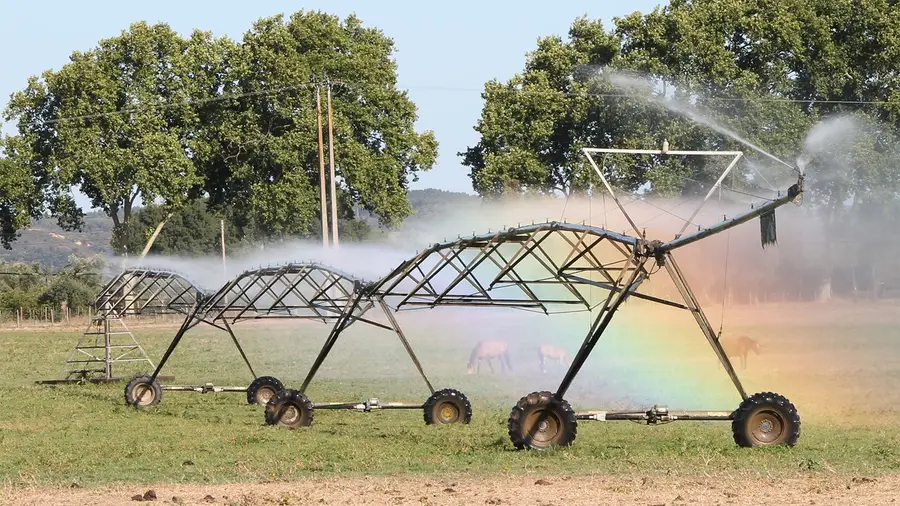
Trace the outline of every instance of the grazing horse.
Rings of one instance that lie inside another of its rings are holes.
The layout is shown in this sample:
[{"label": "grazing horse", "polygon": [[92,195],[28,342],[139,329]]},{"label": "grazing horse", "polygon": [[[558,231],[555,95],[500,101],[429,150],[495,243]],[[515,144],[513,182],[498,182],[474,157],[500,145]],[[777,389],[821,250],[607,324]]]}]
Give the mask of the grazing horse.
[{"label": "grazing horse", "polygon": [[550,345],[542,345],[538,350],[541,372],[546,374],[546,367],[545,365],[547,360],[551,360],[556,361],[565,367],[571,364],[571,358],[568,352],[562,348]]},{"label": "grazing horse", "polygon": [[468,374],[475,374],[480,372],[481,360],[487,360],[489,366],[492,373],[494,372],[492,364],[492,359],[499,358],[502,373],[508,368],[511,372],[512,368],[508,354],[508,344],[503,341],[481,341],[472,350],[468,364]]},{"label": "grazing horse", "polygon": [[746,370],[747,358],[748,352],[752,350],[755,354],[759,354],[761,350],[761,345],[756,341],[746,336],[739,336],[736,338],[728,338],[720,339],[719,341],[725,353],[729,358],[734,357],[740,357],[742,368]]}]

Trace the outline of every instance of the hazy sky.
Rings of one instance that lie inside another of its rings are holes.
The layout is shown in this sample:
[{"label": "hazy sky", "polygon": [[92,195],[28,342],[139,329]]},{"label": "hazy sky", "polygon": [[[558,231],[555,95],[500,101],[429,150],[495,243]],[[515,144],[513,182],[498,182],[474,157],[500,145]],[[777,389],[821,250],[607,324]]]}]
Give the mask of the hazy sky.
[{"label": "hazy sky", "polygon": [[[495,78],[505,80],[523,69],[525,53],[534,49],[538,37],[555,34],[565,37],[572,20],[581,15],[602,19],[607,28],[612,27],[611,18],[635,11],[648,12],[663,2],[651,0],[614,1],[610,0],[569,0],[562,2],[524,0],[514,1],[451,1],[442,5],[436,2],[341,0],[293,2],[283,0],[261,1],[158,0],[143,2],[100,0],[68,1],[58,0],[49,2],[0,0],[0,45],[6,49],[0,63],[0,95],[4,107],[11,93],[24,87],[29,76],[62,66],[73,50],[89,50],[102,38],[114,36],[134,21],[165,22],[184,35],[196,28],[237,39],[260,17],[300,10],[322,10],[342,17],[355,12],[366,26],[377,26],[395,41],[400,89],[406,89],[419,110],[418,130],[433,129],[440,144],[439,161],[431,172],[423,173],[413,188],[435,188],[472,193],[471,183],[457,153],[478,142],[474,128],[482,108],[481,92],[486,81]],[[4,124],[1,131],[12,134],[14,125]],[[88,203],[79,195],[81,204]]]}]

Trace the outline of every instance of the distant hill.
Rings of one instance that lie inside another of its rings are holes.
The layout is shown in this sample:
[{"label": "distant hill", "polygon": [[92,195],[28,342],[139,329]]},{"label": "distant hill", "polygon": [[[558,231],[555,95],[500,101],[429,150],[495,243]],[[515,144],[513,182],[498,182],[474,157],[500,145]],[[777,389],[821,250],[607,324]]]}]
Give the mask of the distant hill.
[{"label": "distant hill", "polygon": [[112,222],[103,212],[92,212],[85,215],[85,226],[81,232],[68,232],[58,227],[54,219],[43,219],[35,221],[28,229],[22,230],[18,239],[12,243],[12,250],[0,249],[0,260],[9,261],[38,262],[55,270],[67,265],[69,256],[73,253],[83,257],[98,254],[111,254],[112,250],[109,245],[112,231]]},{"label": "distant hill", "polygon": [[[43,219],[34,222],[28,229],[21,231],[21,235],[12,245],[11,251],[0,248],[0,260],[9,261],[38,262],[55,270],[66,265],[71,254],[86,256],[97,254],[113,254],[109,244],[112,231],[112,222],[103,212],[91,212],[86,215],[84,229],[80,232],[66,232],[56,225],[55,220]],[[439,210],[448,206],[463,205],[481,200],[476,196],[458,192],[453,192],[436,189],[410,190],[409,199],[416,213],[408,219],[408,225],[422,224],[433,219]],[[375,217],[363,212],[363,217],[374,227],[378,226]]]}]

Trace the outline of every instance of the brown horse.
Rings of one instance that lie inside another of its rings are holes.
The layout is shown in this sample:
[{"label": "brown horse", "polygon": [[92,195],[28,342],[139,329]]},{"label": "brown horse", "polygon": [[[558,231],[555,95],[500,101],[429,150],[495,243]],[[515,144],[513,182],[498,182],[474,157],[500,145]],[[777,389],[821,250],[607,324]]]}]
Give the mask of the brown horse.
[{"label": "brown horse", "polygon": [[541,372],[546,374],[546,367],[545,365],[547,360],[551,360],[556,361],[565,367],[571,364],[571,358],[568,352],[562,348],[550,345],[542,345],[538,350]]},{"label": "brown horse", "polygon": [[749,351],[753,351],[757,355],[760,353],[762,346],[755,340],[743,335],[735,338],[724,338],[719,341],[726,355],[730,358],[738,356],[741,360],[742,369],[746,369],[747,359],[747,355]]},{"label": "brown horse", "polygon": [[468,364],[468,374],[475,374],[480,372],[480,367],[482,360],[487,360],[490,369],[493,374],[492,358],[499,358],[502,373],[508,368],[511,372],[512,368],[508,354],[508,344],[503,341],[481,341],[472,350]]}]

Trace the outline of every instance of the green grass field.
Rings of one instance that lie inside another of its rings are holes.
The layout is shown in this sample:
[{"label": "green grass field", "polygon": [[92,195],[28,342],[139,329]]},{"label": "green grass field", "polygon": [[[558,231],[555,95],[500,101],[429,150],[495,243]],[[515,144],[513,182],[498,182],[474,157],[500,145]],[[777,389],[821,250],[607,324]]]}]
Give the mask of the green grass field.
[{"label": "green grass field", "polygon": [[[550,320],[472,320],[424,315],[407,319],[409,336],[435,386],[458,388],[468,395],[475,411],[471,425],[425,426],[421,411],[316,411],[312,427],[292,431],[265,425],[262,407],[247,405],[244,393],[165,392],[160,405],[140,411],[124,406],[123,384],[36,386],[34,380],[54,378],[80,333],[76,331],[0,333],[5,362],[0,370],[0,476],[9,485],[93,486],[112,483],[219,482],[285,480],[313,474],[472,473],[516,473],[539,470],[550,474],[641,473],[696,475],[736,471],[775,476],[802,473],[879,474],[895,472],[900,465],[897,379],[900,375],[900,331],[895,306],[814,307],[802,309],[776,308],[774,313],[761,309],[731,310],[732,331],[750,333],[769,343],[765,356],[751,356],[748,371],[738,371],[750,392],[771,389],[790,397],[803,417],[801,439],[795,448],[741,449],[734,444],[729,423],[679,422],[655,427],[626,422],[581,422],[574,446],[542,453],[514,451],[507,435],[506,418],[515,400],[533,390],[556,388],[562,370],[540,376],[532,347],[540,342],[564,343],[572,350],[582,336],[580,327],[567,336],[547,337],[554,330]],[[650,334],[683,327],[685,338],[673,337],[671,349],[659,344],[612,358],[610,362],[591,361],[570,392],[575,409],[611,408],[656,392],[671,409],[689,408],[671,399],[697,400],[710,409],[736,409],[739,397],[723,388],[730,385],[703,341],[685,321],[640,317]],[[314,402],[363,400],[374,395],[385,401],[423,402],[428,393],[396,339],[384,332],[353,326],[331,355],[307,393]],[[272,374],[296,388],[326,335],[324,325],[281,323],[277,325],[238,324],[238,335],[260,374]],[[200,326],[187,335],[162,373],[176,376],[174,384],[245,385],[252,379],[226,335]],[[477,338],[506,335],[514,348],[514,374],[468,376],[465,370],[469,350]],[[153,361],[162,356],[175,328],[134,328]],[[679,360],[706,379],[699,383],[678,384]],[[618,349],[615,335],[597,349],[598,355]],[[628,382],[657,385],[629,393]],[[693,347],[685,347],[678,339],[690,339]]]}]

